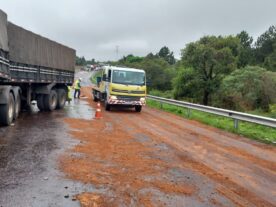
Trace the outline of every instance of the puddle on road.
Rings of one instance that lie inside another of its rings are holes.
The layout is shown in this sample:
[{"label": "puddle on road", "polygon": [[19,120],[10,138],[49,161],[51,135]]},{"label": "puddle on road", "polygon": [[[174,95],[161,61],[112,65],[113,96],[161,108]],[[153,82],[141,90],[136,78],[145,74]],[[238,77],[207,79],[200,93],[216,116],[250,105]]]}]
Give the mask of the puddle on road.
[{"label": "puddle on road", "polygon": [[205,207],[210,205],[205,205],[207,204],[196,200],[193,196],[189,197],[190,196],[183,196],[175,194],[167,194],[153,188],[149,188],[147,189],[143,189],[138,193],[145,197],[147,197],[149,194],[152,195],[151,200],[152,198],[152,203],[156,204],[156,206],[175,206],[180,207],[184,206],[195,207]]},{"label": "puddle on road", "polygon": [[[10,207],[17,206],[39,206],[43,207],[54,206],[60,207],[64,206],[71,207],[79,207],[79,201],[72,201],[74,195],[87,191],[91,191],[101,193],[105,193],[105,189],[95,189],[93,185],[88,185],[63,178],[66,176],[59,170],[57,159],[64,151],[80,143],[68,134],[68,129],[67,125],[63,123],[62,119],[66,117],[86,119],[91,120],[94,116],[95,111],[89,106],[85,100],[72,100],[71,104],[66,103],[64,110],[56,110],[52,112],[40,112],[37,107],[36,104],[32,105],[32,112],[23,112],[13,126],[9,127],[0,127],[0,206]],[[71,158],[80,157],[84,155],[74,153]]]},{"label": "puddle on road", "polygon": [[77,99],[73,99],[70,104],[67,104],[64,110],[65,110],[66,116],[70,118],[83,119],[89,120],[94,119],[95,113],[95,109],[91,108],[86,101],[81,100]]},{"label": "puddle on road", "polygon": [[134,136],[136,141],[141,142],[141,143],[148,142],[152,141],[152,139],[148,136],[144,134],[140,133],[136,133]]},{"label": "puddle on road", "polygon": [[159,144],[155,144],[154,147],[160,150],[169,150],[169,148],[167,144],[163,143],[157,143]]}]

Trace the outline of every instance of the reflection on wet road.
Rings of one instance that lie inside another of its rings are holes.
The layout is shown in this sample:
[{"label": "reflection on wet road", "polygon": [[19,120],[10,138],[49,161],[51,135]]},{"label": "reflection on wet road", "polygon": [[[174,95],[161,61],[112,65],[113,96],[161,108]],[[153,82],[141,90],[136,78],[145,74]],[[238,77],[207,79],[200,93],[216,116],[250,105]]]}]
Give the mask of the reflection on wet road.
[{"label": "reflection on wet road", "polygon": [[[80,143],[67,134],[67,125],[62,121],[64,117],[80,118],[90,120],[94,115],[94,109],[87,105],[86,101],[79,99],[71,101],[70,106],[67,102],[65,109],[52,112],[39,112],[35,106],[31,114],[26,113],[22,113],[13,126],[9,127],[0,127],[0,207],[23,207],[36,206],[46,207],[50,206],[67,207],[72,207],[79,206],[79,202],[74,200],[72,196],[81,192],[91,190],[93,186],[71,181],[63,178],[63,174],[58,169],[57,157],[74,145]],[[83,80],[86,85],[88,78]],[[89,77],[86,73],[81,76]]]},{"label": "reflection on wet road", "polygon": [[[86,86],[82,91],[81,99],[73,100],[70,105],[66,105],[65,110],[55,111],[51,113],[35,111],[31,114],[23,113],[13,127],[0,128],[0,207],[24,207],[34,206],[73,207],[81,205],[85,207],[116,206],[124,207],[133,206],[190,206],[198,207],[213,206],[218,207],[225,206],[258,207],[269,206],[274,207],[276,202],[275,191],[276,151],[274,147],[246,139],[242,137],[164,112],[146,107],[139,114],[132,109],[124,109],[112,107],[112,111],[106,112],[102,106],[102,119],[93,120],[96,104],[92,101],[91,88]],[[83,77],[83,86],[89,85],[89,74],[80,71],[75,77]]]}]

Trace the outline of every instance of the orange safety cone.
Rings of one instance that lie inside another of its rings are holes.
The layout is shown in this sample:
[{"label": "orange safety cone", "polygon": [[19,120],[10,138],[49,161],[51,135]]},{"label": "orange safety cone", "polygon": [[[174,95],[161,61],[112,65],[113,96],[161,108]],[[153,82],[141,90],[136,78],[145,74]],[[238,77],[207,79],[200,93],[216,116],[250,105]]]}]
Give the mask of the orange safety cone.
[{"label": "orange safety cone", "polygon": [[95,116],[95,118],[102,118],[101,108],[100,103],[99,101],[97,104],[97,106]]}]

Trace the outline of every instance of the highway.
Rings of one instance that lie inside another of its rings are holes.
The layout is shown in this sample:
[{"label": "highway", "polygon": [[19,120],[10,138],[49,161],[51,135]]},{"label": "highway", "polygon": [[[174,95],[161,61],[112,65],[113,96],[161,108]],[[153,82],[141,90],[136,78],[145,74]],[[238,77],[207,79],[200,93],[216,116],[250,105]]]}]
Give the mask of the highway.
[{"label": "highway", "polygon": [[45,112],[41,113],[34,107],[32,114],[23,113],[12,127],[0,128],[0,206],[7,207],[22,206],[81,206],[85,207],[104,206],[180,206],[192,206],[196,207],[215,206],[276,206],[276,147],[260,143],[211,127],[164,112],[146,107],[139,114],[132,109],[112,108],[110,112],[105,112],[103,106],[101,107],[103,118],[94,120],[96,105],[92,100],[89,79],[89,73],[81,72],[76,75],[83,78],[82,96],[80,100],[75,100],[66,105],[65,110],[51,113]]}]

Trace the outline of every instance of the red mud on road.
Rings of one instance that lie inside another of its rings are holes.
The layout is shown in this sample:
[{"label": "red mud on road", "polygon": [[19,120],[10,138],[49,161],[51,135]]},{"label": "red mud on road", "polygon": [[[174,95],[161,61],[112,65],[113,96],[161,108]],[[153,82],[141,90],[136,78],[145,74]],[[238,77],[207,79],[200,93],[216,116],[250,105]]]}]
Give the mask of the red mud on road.
[{"label": "red mud on road", "polygon": [[[63,156],[60,162],[61,169],[65,172],[67,178],[95,185],[95,192],[84,192],[76,196],[83,207],[110,206],[215,206],[275,206],[276,200],[276,149],[272,147],[206,126],[194,121],[189,121],[171,114],[148,108],[144,108],[141,113],[137,113],[132,110],[113,110],[109,112],[102,111],[104,119],[90,120],[68,118],[64,120],[70,127],[70,132],[73,137],[80,140],[80,144]],[[96,104],[92,102],[90,88],[84,88],[82,92],[88,97],[87,101],[94,109]]]}]

